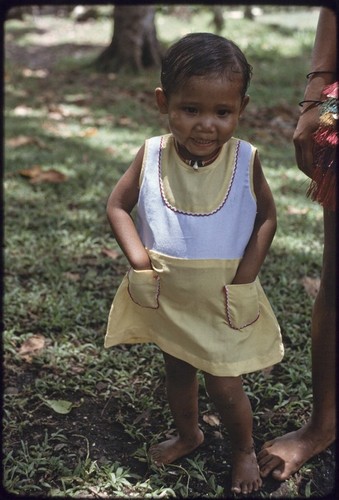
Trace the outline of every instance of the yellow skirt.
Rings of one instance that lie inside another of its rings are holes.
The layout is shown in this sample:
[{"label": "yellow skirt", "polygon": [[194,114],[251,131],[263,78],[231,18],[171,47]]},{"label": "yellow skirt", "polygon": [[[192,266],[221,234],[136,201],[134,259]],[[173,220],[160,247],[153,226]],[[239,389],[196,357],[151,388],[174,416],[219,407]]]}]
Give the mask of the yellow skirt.
[{"label": "yellow skirt", "polygon": [[278,323],[258,278],[251,284],[231,285],[240,260],[195,260],[175,258],[149,251],[153,270],[145,271],[136,271],[132,269],[126,274],[116,294],[110,311],[104,347],[110,347],[118,344],[155,343],[163,351],[190,364],[198,369],[217,376],[235,376],[263,369],[281,361],[284,352]]}]

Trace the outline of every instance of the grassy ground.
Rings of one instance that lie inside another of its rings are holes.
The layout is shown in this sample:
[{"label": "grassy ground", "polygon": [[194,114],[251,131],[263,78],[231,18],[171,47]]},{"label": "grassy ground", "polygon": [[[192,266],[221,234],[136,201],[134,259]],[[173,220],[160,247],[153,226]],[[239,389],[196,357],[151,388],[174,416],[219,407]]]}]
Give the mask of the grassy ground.
[{"label": "grassy ground", "polygon": [[[4,485],[8,492],[25,496],[116,497],[229,497],[230,463],[229,447],[223,445],[218,417],[207,398],[202,383],[200,391],[201,424],[207,440],[198,451],[172,465],[158,469],[148,462],[147,447],[173,430],[164,390],[164,374],[161,353],[151,345],[103,349],[103,340],[109,307],[127,264],[111,234],[105,215],[105,203],[110,190],[146,137],[167,131],[165,122],[154,109],[153,90],[158,83],[158,70],[133,77],[117,74],[101,75],[84,66],[110,41],[111,21],[104,19],[79,25],[69,20],[45,16],[6,22],[5,107],[5,290],[4,375],[5,383],[3,417]],[[252,22],[237,18],[228,9],[224,35],[238,41],[256,70],[251,88],[251,102],[237,134],[257,145],[278,206],[279,229],[260,277],[281,325],[286,351],[284,362],[268,371],[243,377],[254,410],[255,440],[257,449],[269,438],[301,426],[309,417],[311,405],[310,350],[310,313],[320,274],[322,242],[322,210],[305,198],[307,182],[296,167],[291,139],[298,115],[297,103],[302,96],[317,16],[316,10],[275,11]],[[335,462],[331,448],[309,462],[291,479],[282,484],[266,479],[258,498],[322,496],[332,490]],[[159,38],[167,45],[186,32],[188,25],[193,31],[214,30],[208,9],[188,19],[183,15],[157,14]]]}]

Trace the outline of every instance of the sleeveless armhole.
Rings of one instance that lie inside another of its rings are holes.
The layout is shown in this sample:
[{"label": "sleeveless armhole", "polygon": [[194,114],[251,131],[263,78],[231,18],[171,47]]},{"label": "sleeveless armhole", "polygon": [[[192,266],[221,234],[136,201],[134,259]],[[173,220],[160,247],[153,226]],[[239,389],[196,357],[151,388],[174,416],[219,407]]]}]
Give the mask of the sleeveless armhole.
[{"label": "sleeveless armhole", "polygon": [[251,153],[249,169],[249,180],[250,190],[253,197],[256,202],[257,200],[254,188],[254,183],[253,176],[254,178],[253,172],[254,174],[254,164],[255,158],[257,154],[257,148],[256,148],[252,145],[251,144],[251,149],[252,149]]},{"label": "sleeveless armhole", "polygon": [[138,184],[139,190],[141,188],[144,176],[145,167],[147,158],[148,148],[148,140],[146,140],[145,143],[144,154],[141,168],[140,172],[139,181],[139,186]]}]

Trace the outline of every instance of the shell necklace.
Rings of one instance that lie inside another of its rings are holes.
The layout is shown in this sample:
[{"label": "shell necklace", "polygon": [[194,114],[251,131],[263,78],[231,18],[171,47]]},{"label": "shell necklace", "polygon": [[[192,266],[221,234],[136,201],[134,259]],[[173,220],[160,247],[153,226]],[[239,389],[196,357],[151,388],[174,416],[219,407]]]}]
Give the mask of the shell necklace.
[{"label": "shell necklace", "polygon": [[175,148],[179,156],[187,165],[191,166],[194,170],[194,171],[198,171],[199,168],[206,166],[214,162],[215,160],[218,156],[220,152],[221,148],[219,148],[214,156],[204,161],[196,159],[189,160],[189,159],[184,158],[182,154],[180,152],[180,147],[175,140]]}]

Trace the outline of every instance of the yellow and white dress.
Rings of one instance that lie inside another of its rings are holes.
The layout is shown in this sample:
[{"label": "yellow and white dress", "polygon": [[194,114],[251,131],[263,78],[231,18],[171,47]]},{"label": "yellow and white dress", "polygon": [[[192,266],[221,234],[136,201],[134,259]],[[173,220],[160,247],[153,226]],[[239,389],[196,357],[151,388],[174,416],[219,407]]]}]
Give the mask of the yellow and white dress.
[{"label": "yellow and white dress", "polygon": [[159,346],[161,350],[189,363],[195,367],[216,376],[236,376],[265,368],[282,360],[283,352],[280,329],[272,309],[258,279],[248,284],[231,284],[252,233],[256,215],[256,203],[253,187],[253,163],[256,149],[250,144],[232,137],[222,148],[220,154],[213,163],[195,170],[180,159],[175,149],[173,135],[166,135],[147,139],[141,175],[137,215],[138,232],[152,262],[153,270],[137,271],[131,268],[125,276],[116,294],[110,311],[104,347],[125,343],[129,344],[151,342]]}]

